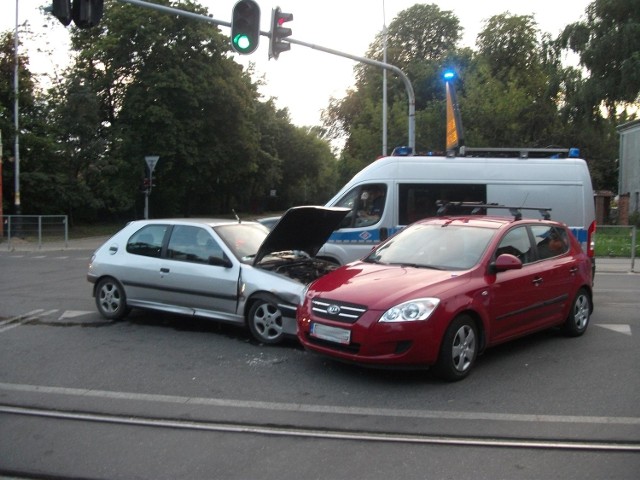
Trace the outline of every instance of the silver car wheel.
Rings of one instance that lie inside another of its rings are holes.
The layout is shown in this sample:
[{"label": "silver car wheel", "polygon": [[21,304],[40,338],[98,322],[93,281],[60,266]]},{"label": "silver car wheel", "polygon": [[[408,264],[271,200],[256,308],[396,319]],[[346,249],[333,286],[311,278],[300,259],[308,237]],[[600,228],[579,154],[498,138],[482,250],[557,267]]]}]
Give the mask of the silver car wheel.
[{"label": "silver car wheel", "polygon": [[454,337],[452,349],[452,357],[455,369],[459,372],[464,372],[470,368],[475,358],[476,341],[473,329],[467,325],[463,325],[456,333]]},{"label": "silver car wheel", "polygon": [[128,313],[128,309],[126,305],[126,298],[123,287],[114,279],[110,278],[103,278],[96,286],[95,298],[97,309],[102,316],[109,319],[119,319],[123,317]]},{"label": "silver car wheel", "polygon": [[249,316],[249,327],[252,334],[258,341],[269,344],[278,343],[282,340],[284,334],[283,325],[283,318],[282,313],[275,303],[263,300],[258,300],[251,309]]}]

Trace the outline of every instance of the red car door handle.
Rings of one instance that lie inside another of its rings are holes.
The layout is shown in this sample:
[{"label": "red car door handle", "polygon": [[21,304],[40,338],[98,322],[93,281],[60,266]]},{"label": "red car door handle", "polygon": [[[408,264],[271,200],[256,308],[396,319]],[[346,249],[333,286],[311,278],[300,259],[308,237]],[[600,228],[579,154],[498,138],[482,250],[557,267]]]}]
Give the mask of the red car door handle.
[{"label": "red car door handle", "polygon": [[570,268],[569,272],[571,275],[575,275],[578,271],[579,270],[578,267],[574,267]]},{"label": "red car door handle", "polygon": [[532,282],[535,286],[537,286],[543,283],[543,279],[541,277],[537,277],[533,279]]}]

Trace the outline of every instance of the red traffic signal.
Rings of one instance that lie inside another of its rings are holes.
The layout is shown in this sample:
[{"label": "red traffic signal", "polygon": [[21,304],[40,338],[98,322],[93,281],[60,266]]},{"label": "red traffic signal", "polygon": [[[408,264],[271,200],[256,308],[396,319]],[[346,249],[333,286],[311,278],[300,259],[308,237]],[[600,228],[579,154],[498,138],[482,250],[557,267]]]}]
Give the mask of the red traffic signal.
[{"label": "red traffic signal", "polygon": [[293,20],[293,14],[289,13],[283,13],[279,7],[272,10],[269,51],[269,58],[278,59],[280,53],[291,49],[291,44],[282,40],[291,35],[293,31],[289,28],[283,27],[283,24]]},{"label": "red traffic signal", "polygon": [[233,49],[240,54],[249,54],[254,52],[258,48],[260,33],[260,9],[257,3],[253,0],[240,0],[234,5],[232,14],[231,35],[231,44]]}]

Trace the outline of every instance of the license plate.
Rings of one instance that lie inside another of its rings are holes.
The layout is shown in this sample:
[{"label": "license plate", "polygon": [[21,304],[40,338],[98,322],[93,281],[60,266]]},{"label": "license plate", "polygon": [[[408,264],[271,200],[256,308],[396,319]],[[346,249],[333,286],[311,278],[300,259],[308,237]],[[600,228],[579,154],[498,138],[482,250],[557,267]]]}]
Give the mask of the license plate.
[{"label": "license plate", "polygon": [[328,341],[348,345],[350,342],[350,330],[324,325],[325,324],[312,323],[310,332],[311,336]]}]

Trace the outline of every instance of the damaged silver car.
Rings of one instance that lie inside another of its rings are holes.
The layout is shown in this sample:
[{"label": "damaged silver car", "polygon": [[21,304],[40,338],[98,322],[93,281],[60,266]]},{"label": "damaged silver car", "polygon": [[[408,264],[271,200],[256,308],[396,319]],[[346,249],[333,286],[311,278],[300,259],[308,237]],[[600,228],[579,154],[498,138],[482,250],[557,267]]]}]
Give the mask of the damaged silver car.
[{"label": "damaged silver car", "polygon": [[349,210],[315,207],[294,207],[287,211],[271,231],[260,223],[225,219],[162,219],[131,222],[96,250],[91,259],[87,278],[93,285],[93,293],[98,311],[105,319],[123,319],[133,307],[206,318],[246,326],[259,342],[273,344],[281,342],[285,336],[296,336],[296,307],[307,284],[338,267],[334,264],[314,257]]}]

